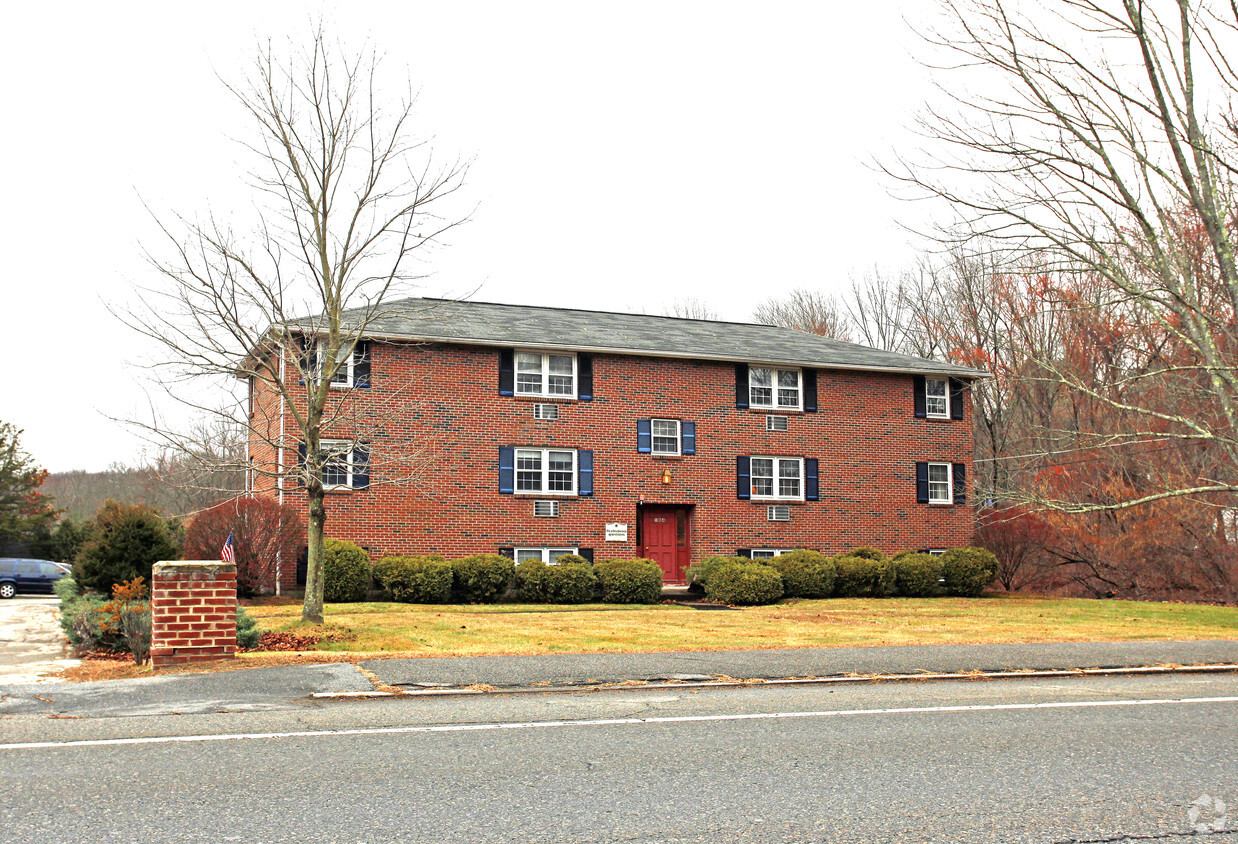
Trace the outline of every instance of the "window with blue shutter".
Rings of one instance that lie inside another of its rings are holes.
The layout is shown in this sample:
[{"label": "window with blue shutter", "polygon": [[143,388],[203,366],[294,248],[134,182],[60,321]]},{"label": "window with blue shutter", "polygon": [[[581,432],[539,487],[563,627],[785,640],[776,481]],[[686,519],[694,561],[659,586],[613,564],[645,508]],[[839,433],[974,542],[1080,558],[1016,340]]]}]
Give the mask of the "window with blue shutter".
[{"label": "window with blue shutter", "polygon": [[950,405],[950,409],[951,418],[955,420],[962,420],[964,417],[964,384],[960,379],[950,378],[949,381]]},{"label": "window with blue shutter", "polygon": [[578,453],[578,494],[582,496],[593,496],[594,478],[594,470],[593,451],[589,449],[580,449]]},{"label": "window with blue shutter", "polygon": [[750,456],[737,456],[737,498],[741,500],[749,500],[751,496]]},{"label": "window with blue shutter", "polygon": [[317,340],[300,334],[297,338],[299,353],[296,363],[300,370],[298,385],[305,385],[305,373],[314,373],[317,368]]},{"label": "window with blue shutter", "polygon": [[578,555],[589,561],[590,563],[594,562],[594,548],[579,547],[577,551]]},{"label": "window with blue shutter", "polygon": [[916,375],[912,377],[913,385],[913,410],[915,418],[927,418],[926,388],[926,376]]},{"label": "window with blue shutter", "polygon": [[297,474],[297,481],[300,486],[305,486],[305,470],[307,454],[307,448],[305,442],[298,443]]},{"label": "window with blue shutter", "polygon": [[736,556],[738,557],[751,558],[752,553],[752,549],[741,548],[736,550]]},{"label": "window with blue shutter", "polygon": [[749,396],[749,368],[747,364],[743,363],[735,363],[736,389],[736,405],[737,409],[745,409],[749,408],[750,397]]},{"label": "window with blue shutter", "polygon": [[696,427],[694,421],[682,421],[682,454],[689,455],[696,453]]},{"label": "window with blue shutter", "polygon": [[802,371],[803,393],[803,408],[805,412],[818,412],[817,384],[817,371],[813,369],[805,369]]},{"label": "window with blue shutter", "polygon": [[352,451],[351,484],[354,489],[368,489],[370,482],[370,452],[368,443],[358,443]]},{"label": "window with blue shutter", "polygon": [[513,494],[515,483],[515,447],[499,447],[499,492],[505,494]]},{"label": "window with blue shutter", "polygon": [[818,471],[819,461],[815,458],[804,458],[805,480],[805,498],[809,501],[815,501],[819,500],[819,484]]},{"label": "window with blue shutter", "polygon": [[592,355],[578,354],[577,359],[578,397],[580,401],[591,401],[594,397]]},{"label": "window with blue shutter", "polygon": [[514,351],[509,349],[502,349],[499,354],[498,391],[500,395],[509,396],[514,396]]},{"label": "window with blue shutter", "polygon": [[966,466],[964,463],[954,463],[952,469],[953,493],[953,504],[965,504],[967,499]]},{"label": "window with blue shutter", "polygon": [[652,419],[637,419],[637,447],[638,453],[652,453]]},{"label": "window with blue shutter", "polygon": [[358,340],[354,347],[353,354],[353,387],[367,389],[371,387],[371,342],[366,340]]},{"label": "window with blue shutter", "polygon": [[916,478],[916,498],[918,503],[927,504],[929,500],[928,462],[915,462]]}]

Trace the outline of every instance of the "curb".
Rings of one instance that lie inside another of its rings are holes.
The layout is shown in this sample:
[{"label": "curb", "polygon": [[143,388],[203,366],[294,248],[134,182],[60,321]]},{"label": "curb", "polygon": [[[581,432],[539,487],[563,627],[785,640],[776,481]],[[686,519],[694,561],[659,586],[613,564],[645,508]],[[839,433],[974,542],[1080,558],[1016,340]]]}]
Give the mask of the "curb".
[{"label": "curb", "polygon": [[1186,666],[1170,665],[1004,671],[998,670],[943,673],[893,674],[852,674],[822,677],[756,678],[743,679],[717,675],[710,679],[668,679],[661,681],[630,680],[607,682],[568,682],[527,686],[496,687],[480,683],[464,686],[407,689],[396,687],[394,691],[313,692],[312,698],[334,700],[386,698],[446,697],[484,695],[531,695],[570,692],[613,692],[617,691],[748,687],[755,686],[793,686],[957,680],[990,680],[1103,676],[1126,676],[1213,673],[1238,673],[1238,664],[1224,663]]}]

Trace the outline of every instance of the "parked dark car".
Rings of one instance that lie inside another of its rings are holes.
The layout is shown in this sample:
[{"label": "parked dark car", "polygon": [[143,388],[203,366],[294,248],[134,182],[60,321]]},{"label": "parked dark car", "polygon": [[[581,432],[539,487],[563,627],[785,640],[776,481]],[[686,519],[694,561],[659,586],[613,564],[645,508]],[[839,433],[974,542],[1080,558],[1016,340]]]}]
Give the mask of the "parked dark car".
[{"label": "parked dark car", "polygon": [[8,599],[19,593],[52,593],[55,582],[69,570],[61,564],[45,560],[12,558],[0,558],[0,599]]}]

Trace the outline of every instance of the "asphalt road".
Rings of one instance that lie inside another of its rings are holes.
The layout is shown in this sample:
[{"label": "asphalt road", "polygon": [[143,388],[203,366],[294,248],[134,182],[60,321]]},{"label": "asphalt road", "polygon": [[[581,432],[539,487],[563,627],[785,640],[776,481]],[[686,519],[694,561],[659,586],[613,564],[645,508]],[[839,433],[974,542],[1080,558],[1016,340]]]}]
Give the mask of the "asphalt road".
[{"label": "asphalt road", "polygon": [[[1216,799],[1238,806],[1238,675],[1180,676],[796,687],[616,692],[332,703],[296,710],[94,719],[0,718],[0,841],[485,842],[1043,842],[1189,836],[1191,802],[1208,794],[1195,822],[1220,823]],[[1238,834],[1218,832],[1205,841],[1238,841]]]}]

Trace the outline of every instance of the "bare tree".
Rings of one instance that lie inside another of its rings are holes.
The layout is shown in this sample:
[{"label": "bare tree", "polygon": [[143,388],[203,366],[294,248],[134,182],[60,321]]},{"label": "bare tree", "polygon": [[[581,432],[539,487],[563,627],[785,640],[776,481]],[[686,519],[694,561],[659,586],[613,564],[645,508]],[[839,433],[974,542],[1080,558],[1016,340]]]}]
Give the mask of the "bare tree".
[{"label": "bare tree", "polygon": [[772,297],[756,307],[752,316],[760,323],[790,328],[835,339],[846,340],[848,336],[845,318],[836,299],[827,293],[800,288],[794,290],[784,298]]},{"label": "bare tree", "polygon": [[[398,389],[369,390],[364,339],[370,326],[422,275],[414,261],[466,217],[442,207],[462,184],[466,168],[460,161],[437,164],[424,142],[412,139],[412,97],[407,92],[391,107],[383,95],[374,53],[349,53],[330,41],[320,26],[306,47],[281,56],[269,45],[261,49],[246,84],[228,87],[250,119],[254,135],[245,145],[255,164],[249,175],[258,216],[250,235],[238,236],[228,221],[180,216],[159,221],[171,257],[150,256],[162,284],[142,290],[142,306],[128,315],[128,323],[160,343],[168,361],[155,366],[161,383],[177,400],[244,429],[250,445],[244,467],[251,485],[282,497],[302,487],[308,506],[308,564],[303,619],[323,620],[323,540],[327,516],[324,475],[345,460],[365,460],[371,472],[393,482],[415,476],[425,450],[414,443],[371,456],[359,443],[410,398]],[[155,417],[146,427],[157,441],[186,452],[198,447]],[[211,401],[221,387],[237,378],[247,386],[247,394],[219,409]]]},{"label": "bare tree", "polygon": [[689,297],[682,299],[676,299],[664,309],[664,315],[688,319],[718,321],[718,313],[713,307],[703,300]]},{"label": "bare tree", "polygon": [[[1230,59],[1238,49],[1238,6],[1189,0],[1153,4],[1138,0],[1055,0],[1017,4],[999,0],[940,0],[945,23],[927,37],[946,57],[939,63],[956,107],[927,112],[919,125],[926,140],[922,157],[887,167],[890,174],[953,206],[961,222],[947,235],[956,243],[984,237],[1043,269],[1060,283],[1062,307],[1096,312],[1088,319],[1111,339],[1121,337],[1123,353],[1092,363],[1108,365],[1105,377],[1063,359],[1041,359],[1039,376],[1066,387],[1076,399],[1107,409],[1113,425],[1080,436],[1080,449],[1154,443],[1177,449],[1205,449],[1215,456],[1193,476],[1145,478],[1118,498],[1043,501],[1051,506],[1076,511],[1126,508],[1168,498],[1198,496],[1231,506],[1238,488],[1238,347],[1234,316],[1238,309],[1238,274],[1234,246],[1234,175],[1238,160],[1238,126],[1231,111],[1238,80]],[[1097,295],[1080,298],[1071,279],[1094,285]]]}]

